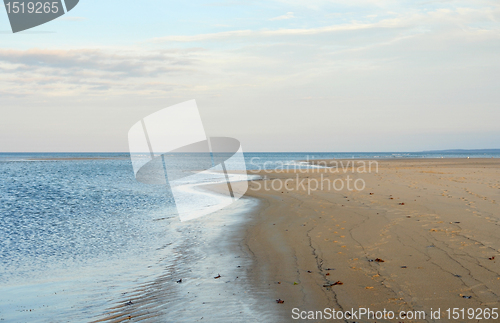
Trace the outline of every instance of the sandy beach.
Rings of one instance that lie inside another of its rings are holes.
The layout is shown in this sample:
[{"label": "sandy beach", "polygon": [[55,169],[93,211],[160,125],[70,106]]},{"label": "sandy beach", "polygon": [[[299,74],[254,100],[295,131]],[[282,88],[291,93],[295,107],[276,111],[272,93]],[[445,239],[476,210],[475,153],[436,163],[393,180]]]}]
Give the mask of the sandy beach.
[{"label": "sandy beach", "polygon": [[[375,311],[425,311],[425,319],[408,319],[404,322],[429,321],[448,321],[446,309],[465,309],[465,317],[455,321],[460,322],[478,321],[467,318],[467,310],[472,307],[478,313],[484,310],[500,307],[500,256],[499,213],[500,191],[500,159],[414,159],[410,160],[378,160],[378,169],[361,173],[349,166],[334,173],[329,169],[310,169],[307,173],[296,171],[259,172],[266,180],[251,182],[247,195],[263,201],[245,230],[245,244],[253,257],[252,278],[269,291],[269,302],[274,302],[282,322],[292,321],[292,311],[322,311],[326,308],[350,312],[362,307]],[[363,190],[347,190],[309,189],[314,182],[297,187],[295,182],[299,179],[331,181],[348,176],[365,181]],[[373,320],[358,319],[345,321],[368,322],[402,321],[397,318]],[[275,189],[287,179],[293,179],[278,190],[264,186],[275,181]],[[440,309],[440,320],[430,317],[431,312]],[[314,322],[322,320],[317,317]]]}]

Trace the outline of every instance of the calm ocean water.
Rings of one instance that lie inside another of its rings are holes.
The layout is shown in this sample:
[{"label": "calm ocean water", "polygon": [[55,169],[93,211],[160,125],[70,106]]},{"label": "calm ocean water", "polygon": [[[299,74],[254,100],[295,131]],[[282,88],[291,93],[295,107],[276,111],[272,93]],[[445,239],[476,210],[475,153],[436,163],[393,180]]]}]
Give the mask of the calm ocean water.
[{"label": "calm ocean water", "polygon": [[[164,186],[141,184],[135,180],[128,154],[52,153],[1,153],[0,161],[0,322],[62,322],[89,321],[105,312],[118,299],[138,286],[159,278],[172,263],[189,271],[191,261],[182,254],[185,250],[195,251],[186,246],[188,238],[208,242],[210,232],[220,231],[223,224],[214,230],[204,221],[181,223],[177,219],[173,197]],[[293,164],[293,160],[339,158],[462,158],[467,157],[500,158],[500,154],[470,153],[246,153],[247,169],[274,168],[282,164]]]}]

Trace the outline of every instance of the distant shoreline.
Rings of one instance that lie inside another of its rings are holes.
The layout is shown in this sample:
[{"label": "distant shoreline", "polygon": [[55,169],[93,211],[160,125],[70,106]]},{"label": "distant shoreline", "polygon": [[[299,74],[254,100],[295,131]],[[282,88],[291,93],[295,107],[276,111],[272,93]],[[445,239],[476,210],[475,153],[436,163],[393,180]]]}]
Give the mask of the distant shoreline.
[{"label": "distant shoreline", "polygon": [[500,154],[500,149],[451,149],[447,150],[434,150],[422,151],[422,153],[476,153],[474,154],[483,153],[489,153]]}]

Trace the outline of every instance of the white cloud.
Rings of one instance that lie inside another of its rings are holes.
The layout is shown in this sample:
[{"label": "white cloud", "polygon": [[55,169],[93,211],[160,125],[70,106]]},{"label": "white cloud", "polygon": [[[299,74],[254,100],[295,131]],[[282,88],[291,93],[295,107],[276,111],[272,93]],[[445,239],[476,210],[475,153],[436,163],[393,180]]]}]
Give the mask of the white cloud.
[{"label": "white cloud", "polygon": [[[189,75],[197,69],[198,55],[203,53],[198,49],[184,50],[162,50],[152,51],[128,50],[116,51],[91,49],[69,50],[48,50],[44,49],[12,50],[0,49],[0,82],[4,90],[9,89],[13,94],[29,96],[60,96],[88,94],[97,94],[110,90],[114,93],[139,93],[145,91],[168,91],[174,87],[174,83],[166,82],[163,78],[167,75]],[[151,82],[160,78],[161,82]],[[180,83],[178,88],[183,87]]]},{"label": "white cloud", "polygon": [[280,16],[269,19],[271,21],[281,20],[285,20],[295,18],[297,17],[295,17],[293,12],[288,12],[284,15]]},{"label": "white cloud", "polygon": [[206,34],[201,34],[189,36],[168,36],[155,38],[150,41],[155,42],[195,42],[215,40],[222,40],[230,38],[255,37],[286,36],[314,35],[323,33],[347,31],[359,30],[377,28],[393,28],[408,25],[408,22],[404,19],[394,18],[396,19],[388,19],[373,23],[364,23],[354,22],[350,23],[311,28],[294,28],[270,30],[260,30],[256,31],[252,30],[238,30]]},{"label": "white cloud", "polygon": [[[432,29],[441,25],[454,25],[459,26],[463,29],[473,32],[478,29],[476,25],[480,25],[482,31],[487,30],[496,31],[499,29],[498,22],[500,19],[500,7],[496,8],[465,8],[459,7],[452,10],[443,8],[426,11],[411,11],[407,13],[400,13],[390,12],[391,17],[377,20],[377,15],[368,15],[370,19],[360,20],[354,20],[350,22],[330,25],[320,27],[302,28],[290,28],[272,29],[252,30],[248,29],[244,30],[236,30],[212,33],[191,35],[173,35],[151,39],[150,42],[156,43],[167,42],[178,42],[183,43],[213,41],[256,39],[261,40],[272,37],[301,36],[325,34],[338,32],[372,30],[373,29],[407,29],[409,34],[413,34],[416,32],[432,32]],[[484,26],[486,23],[492,23],[490,27]]]}]

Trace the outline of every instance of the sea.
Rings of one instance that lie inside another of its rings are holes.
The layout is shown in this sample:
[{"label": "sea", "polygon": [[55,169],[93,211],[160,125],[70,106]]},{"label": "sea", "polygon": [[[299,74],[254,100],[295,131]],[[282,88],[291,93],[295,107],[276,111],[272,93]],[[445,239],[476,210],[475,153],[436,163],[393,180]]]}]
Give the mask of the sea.
[{"label": "sea", "polygon": [[[197,321],[216,322],[247,321],[273,321],[273,311],[269,297],[250,280],[248,275],[252,260],[251,254],[240,245],[241,228],[250,218],[251,211],[260,202],[245,197],[221,211],[190,221],[180,222],[172,193],[163,185],[150,185],[136,181],[129,153],[0,153],[0,322],[78,322],[135,320],[149,322],[192,322]],[[311,167],[298,161],[320,159],[462,158],[500,158],[499,151],[449,151],[451,152],[390,153],[244,153],[247,170],[272,169],[279,167]],[[212,183],[209,177],[203,179],[205,185]],[[191,204],[201,203],[194,195]],[[195,187],[201,183],[185,183]]]}]

